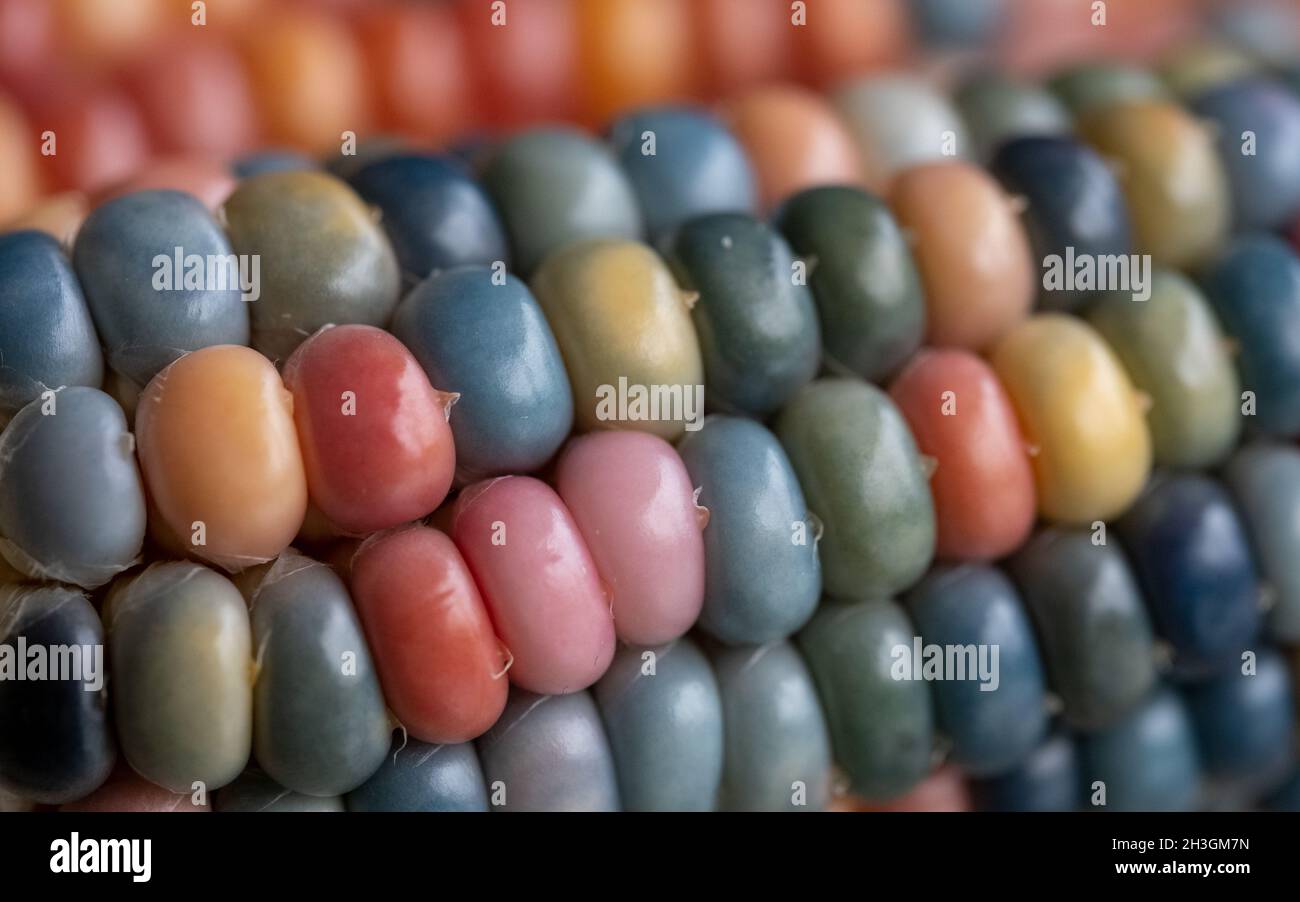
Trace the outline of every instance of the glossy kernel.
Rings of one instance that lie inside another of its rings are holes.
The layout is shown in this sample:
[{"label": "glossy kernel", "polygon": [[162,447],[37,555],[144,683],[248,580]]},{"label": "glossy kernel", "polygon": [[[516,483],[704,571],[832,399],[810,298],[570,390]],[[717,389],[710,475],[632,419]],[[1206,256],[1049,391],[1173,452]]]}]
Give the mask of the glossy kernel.
[{"label": "glossy kernel", "polygon": [[780,442],[762,425],[747,418],[713,415],[706,418],[701,430],[687,434],[678,449],[693,484],[699,489],[697,503],[710,512],[703,533],[705,560],[705,593],[699,628],[728,644],[758,644],[786,638],[806,623],[816,606],[821,592],[821,573],[816,546],[817,525],[811,523],[801,487]]},{"label": "glossy kernel", "polygon": [[823,707],[807,665],[790,642],[778,641],[762,645],[718,649],[712,659],[723,705],[724,747],[720,808],[727,811],[822,811],[830,800],[831,742]]},{"label": "glossy kernel", "polygon": [[668,259],[684,289],[699,293],[690,311],[703,356],[708,402],[712,409],[764,417],[774,412],[817,374],[821,358],[820,327],[811,294],[784,239],[769,226],[747,215],[724,213],[696,217],[678,230],[667,246]]},{"label": "glossy kernel", "polygon": [[949,560],[994,560],[1021,545],[1034,522],[1035,500],[1033,473],[1011,402],[991,368],[977,356],[961,350],[921,350],[890,386],[890,395],[907,421],[920,453],[934,459],[935,466],[929,480],[936,518],[936,555]]},{"label": "glossy kernel", "polygon": [[974,783],[973,792],[981,810],[1006,811],[1073,811],[1083,807],[1079,759],[1075,741],[1067,732],[1059,731],[1045,741],[1015,768],[997,777]]},{"label": "glossy kernel", "polygon": [[1282,655],[1272,649],[1262,649],[1250,672],[1244,672],[1245,666],[1230,669],[1223,674],[1189,689],[1188,702],[1207,772],[1231,785],[1257,793],[1275,788],[1287,777],[1294,764],[1296,745],[1294,734],[1296,715],[1288,670]]},{"label": "glossy kernel", "polygon": [[434,743],[461,743],[479,736],[497,719],[507,699],[506,659],[500,648],[480,592],[460,552],[445,533],[421,526],[379,535],[365,542],[352,559],[350,581],[355,602],[375,657],[389,707],[407,732],[418,740]]},{"label": "glossy kernel", "polygon": [[645,218],[647,233],[653,237],[666,236],[692,218],[712,213],[753,211],[757,204],[756,183],[747,157],[735,137],[709,113],[688,107],[657,107],[634,113],[617,120],[610,129],[610,142],[635,191]]},{"label": "glossy kernel", "polygon": [[290,544],[303,521],[307,505],[307,484],[293,420],[293,401],[270,362],[252,349],[227,345],[203,349],[183,357],[155,377],[142,394],[136,420],[140,462],[151,499],[165,525],[191,553],[233,571],[274,558]]},{"label": "glossy kernel", "polygon": [[836,374],[855,373],[870,381],[880,381],[895,372],[919,346],[925,329],[925,306],[919,275],[906,242],[887,206],[873,195],[849,186],[828,186],[806,189],[787,200],[775,213],[775,223],[800,258],[818,310],[825,363]]},{"label": "glossy kernel", "polygon": [[390,730],[387,713],[372,659],[346,587],[327,566],[290,550],[260,572],[254,571],[245,590],[250,606],[252,641],[258,650],[256,678],[253,691],[254,718],[253,749],[258,762],[272,779],[291,790],[319,797],[337,796],[358,786],[378,768],[388,750]]},{"label": "glossy kernel", "polygon": [[908,587],[920,577],[932,559],[935,539],[935,515],[925,473],[912,436],[901,414],[885,394],[871,385],[846,379],[822,379],[805,388],[778,416],[775,429],[803,488],[810,510],[825,527],[818,546],[827,593],[842,598],[883,597]]},{"label": "glossy kernel", "polygon": [[1244,78],[1211,87],[1192,101],[1190,109],[1213,124],[1220,156],[1231,190],[1234,224],[1239,229],[1276,229],[1290,223],[1300,209],[1300,99],[1282,85],[1263,78]]},{"label": "glossy kernel", "polygon": [[[703,415],[696,402],[705,379],[700,348],[686,298],[661,258],[645,245],[630,241],[592,240],[570,245],[549,257],[533,278],[533,289],[553,331],[565,363],[573,393],[577,427],[584,432],[599,429],[641,429],[672,441],[680,435],[689,420]],[[633,407],[633,386],[646,396],[657,390],[662,403]],[[661,400],[675,395],[673,403]]]},{"label": "glossy kernel", "polygon": [[640,239],[643,224],[633,187],[610,150],[581,132],[567,128],[541,128],[523,132],[507,140],[493,153],[482,174],[482,182],[502,216],[518,271],[527,277],[552,251],[583,239]]},{"label": "glossy kernel", "polygon": [[1156,679],[1156,653],[1152,626],[1140,587],[1118,542],[1100,532],[1049,528],[1037,533],[1011,560],[1009,570],[1017,582],[1027,608],[1036,625],[1053,690],[1062,699],[1065,722],[1084,730],[1108,727],[1135,708],[1150,691]]},{"label": "glossy kernel", "polygon": [[1228,183],[1208,129],[1176,105],[1158,101],[1137,101],[1099,108],[1080,119],[1079,132],[1105,157],[1114,161],[1116,174],[1125,195],[1134,228],[1137,251],[1151,254],[1155,262],[1172,266],[1192,265],[1216,249],[1226,237],[1230,216]]},{"label": "glossy kernel", "polygon": [[487,785],[503,784],[507,792],[495,811],[618,811],[621,807],[614,759],[596,705],[587,691],[555,696],[541,696],[515,687],[511,699],[497,724],[477,744]]},{"label": "glossy kernel", "polygon": [[13,413],[46,390],[72,385],[99,386],[104,371],[99,343],[81,287],[58,241],[43,232],[25,231],[0,236],[0,358],[4,363],[0,370],[0,417]]},{"label": "glossy kernel", "polygon": [[299,346],[285,365],[282,378],[293,397],[293,412],[311,500],[332,523],[347,533],[362,535],[425,517],[441,503],[450,487],[455,467],[455,449],[445,410],[451,399],[436,390],[409,351],[389,333],[371,326],[345,325],[323,330]]},{"label": "glossy kernel", "polygon": [[902,645],[911,653],[915,629],[900,606],[886,599],[858,602],[824,604],[799,637],[799,646],[814,676],[827,719],[837,762],[846,769],[855,792],[875,802],[903,795],[923,779],[930,767],[933,745],[934,719],[929,687],[925,682],[895,676],[902,660],[894,651]]},{"label": "glossy kernel", "polygon": [[350,811],[489,811],[489,801],[480,763],[473,744],[433,745],[413,739],[404,740],[399,736],[394,742],[393,749],[377,772],[365,783],[346,796],[346,807]]},{"label": "glossy kernel", "polygon": [[[7,586],[0,589],[0,642],[8,655],[15,654],[22,641],[28,649],[49,648],[51,667],[54,648],[66,647],[80,650],[80,671],[67,680],[56,673],[46,673],[44,679],[15,679],[10,675],[0,682],[0,718],[8,727],[0,736],[0,788],[41,804],[58,804],[87,796],[108,779],[116,757],[111,721],[108,716],[103,630],[97,612],[81,592],[60,586]],[[16,660],[17,667],[28,667],[29,660]]]},{"label": "glossy kernel", "polygon": [[704,545],[701,535],[701,510],[696,507],[691,479],[676,452],[665,440],[640,432],[609,432],[578,437],[571,441],[559,458],[555,479],[557,490],[578,527],[611,599],[615,630],[621,641],[643,645],[662,644],[682,636],[698,618],[704,595]]},{"label": "glossy kernel", "polygon": [[225,204],[224,211],[232,247],[238,255],[259,256],[260,297],[250,304],[254,347],[281,362],[305,339],[324,325],[352,323],[386,326],[400,292],[399,265],[387,238],[366,205],[344,182],[323,173],[308,171],[269,172],[244,179]]},{"label": "glossy kernel", "polygon": [[1095,332],[1082,322],[1063,314],[1040,314],[1024,322],[999,343],[992,353],[992,364],[1012,401],[1031,452],[1039,511],[1046,518],[1068,524],[1085,524],[1114,517],[1128,507],[1145,483],[1151,462],[1151,442],[1138,397],[1115,356]]},{"label": "glossy kernel", "polygon": [[390,328],[418,360],[436,387],[459,396],[448,417],[454,439],[458,482],[471,482],[489,476],[529,473],[545,465],[569,433],[573,420],[573,399],[560,350],[539,305],[523,282],[508,274],[500,283],[488,267],[468,266],[433,274],[409,293],[396,310]]},{"label": "glossy kernel", "polygon": [[160,562],[114,586],[104,616],[113,670],[114,717],[123,754],[133,769],[149,780],[176,793],[193,793],[196,780],[210,791],[233,781],[243,770],[249,758],[253,725],[253,653],[247,607],[237,588],[223,576],[195,563]]},{"label": "glossy kernel", "polygon": [[669,644],[652,648],[629,645],[620,646],[611,667],[592,690],[611,745],[624,810],[707,811],[714,807],[723,768],[723,738],[722,703],[710,663],[690,639],[683,637]]},{"label": "glossy kernel", "polygon": [[972,164],[961,162],[926,163],[906,170],[895,178],[889,190],[890,207],[909,240],[924,287],[928,344],[982,350],[1005,334],[1029,312],[1036,294],[1036,270],[1027,236],[1013,211],[1010,200],[993,178]]},{"label": "glossy kernel", "polygon": [[468,264],[509,263],[505,231],[486,193],[455,162],[433,155],[401,154],[380,159],[361,167],[348,181],[365,202],[377,205],[382,215],[381,223],[391,243],[404,276],[418,283],[435,271]]},{"label": "glossy kernel", "polygon": [[146,519],[145,497],[134,455],[134,442],[121,409],[107,394],[92,388],[72,386],[25,405],[0,434],[0,555],[27,577],[65,582],[94,589],[138,561],[144,538]]},{"label": "glossy kernel", "polygon": [[227,257],[233,250],[217,221],[196,198],[178,191],[150,190],[119,196],[92,211],[78,232],[71,256],[110,366],[139,387],[183,353],[214,345],[249,343],[249,307],[241,298],[239,278],[231,279],[227,269],[225,284],[209,282],[208,255]]},{"label": "glossy kernel", "polygon": [[1217,482],[1199,474],[1161,475],[1118,524],[1118,531],[1142,585],[1158,631],[1173,646],[1176,671],[1191,676],[1204,676],[1240,665],[1240,654],[1251,649],[1260,629],[1260,583],[1244,526],[1226,490]]},{"label": "glossy kernel", "polygon": [[1146,415],[1156,464],[1177,467],[1206,467],[1220,462],[1236,444],[1242,428],[1240,387],[1226,340],[1206,300],[1190,281],[1173,270],[1154,269],[1147,300],[1136,300],[1131,292],[1111,292],[1102,296],[1088,311],[1087,318],[1117,354],[1136,388],[1152,399]]},{"label": "glossy kernel", "polygon": [[1081,774],[1084,787],[1093,787],[1098,780],[1106,787],[1106,809],[1124,811],[1183,811],[1194,807],[1199,797],[1201,770],[1191,718],[1183,700],[1169,687],[1160,687],[1122,721],[1106,730],[1088,735],[1083,743]]},{"label": "glossy kernel", "polygon": [[525,689],[550,694],[572,693],[591,685],[605,672],[614,653],[615,631],[609,603],[595,564],[571,513],[552,489],[532,477],[504,477],[469,485],[459,496],[452,517],[452,535],[475,577],[498,633],[511,656],[510,681]]},{"label": "glossy kernel", "polygon": [[1248,415],[1247,424],[1259,432],[1280,437],[1300,437],[1300,258],[1281,240],[1269,235],[1259,234],[1239,238],[1205,271],[1202,287],[1226,333],[1234,339],[1236,364],[1240,380],[1242,413]]},{"label": "glossy kernel", "polygon": [[1061,267],[1055,271],[1069,278],[1071,265],[1078,272],[1079,261],[1092,262],[1099,277],[1106,260],[1131,254],[1133,241],[1129,213],[1117,178],[1100,155],[1090,147],[1073,138],[1040,136],[1016,139],[1003,145],[993,157],[989,169],[1009,193],[1024,203],[1023,221],[1037,260],[1043,268],[1038,291],[1039,305],[1052,309],[1070,309],[1096,292],[1088,288],[1055,283],[1048,268],[1049,261]]},{"label": "glossy kernel", "polygon": [[[998,570],[985,564],[937,568],[908,594],[906,605],[924,645],[976,647],[975,660],[965,657],[965,680],[950,672],[932,687],[937,727],[954,742],[952,760],[969,773],[979,776],[1004,772],[1024,760],[1046,735],[1048,720],[1045,678],[1033,626],[1012,583]],[[997,648],[996,664],[992,658],[992,648]]]}]

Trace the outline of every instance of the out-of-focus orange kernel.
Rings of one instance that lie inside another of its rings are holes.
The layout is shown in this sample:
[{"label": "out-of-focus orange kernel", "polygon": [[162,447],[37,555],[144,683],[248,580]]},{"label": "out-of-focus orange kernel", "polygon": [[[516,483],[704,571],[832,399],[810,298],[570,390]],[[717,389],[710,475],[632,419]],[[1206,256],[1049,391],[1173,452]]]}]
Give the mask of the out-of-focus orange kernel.
[{"label": "out-of-focus orange kernel", "polygon": [[346,130],[360,135],[369,124],[364,57],[349,28],[333,17],[304,10],[286,9],[257,23],[247,36],[247,58],[266,136],[273,142],[315,150],[338,147]]},{"label": "out-of-focus orange kernel", "polygon": [[787,77],[791,64],[791,6],[784,0],[697,0],[692,4],[703,80],[711,94],[725,97],[746,89]]},{"label": "out-of-focus orange kernel", "polygon": [[788,13],[795,46],[795,54],[799,70],[808,81],[826,88],[851,76],[896,65],[907,56],[911,42],[910,13],[904,0],[818,0],[806,4],[803,24],[797,24],[795,11]]},{"label": "out-of-focus orange kernel", "polygon": [[86,61],[113,62],[127,57],[153,38],[166,26],[168,17],[165,0],[48,0],[55,5],[59,42],[67,47],[72,54]]},{"label": "out-of-focus orange kernel", "polygon": [[39,192],[39,187],[35,155],[37,146],[34,132],[18,107],[3,96],[0,96],[0,174],[0,223],[19,214],[34,202]]},{"label": "out-of-focus orange kernel", "polygon": [[791,86],[761,88],[739,96],[722,109],[724,119],[745,148],[757,177],[762,205],[769,209],[790,195],[805,188],[828,184],[860,184],[863,179],[862,165],[853,139],[828,102],[816,93]]},{"label": "out-of-focus orange kernel", "polygon": [[358,30],[378,120],[383,129],[426,140],[441,141],[453,139],[468,123],[473,98],[468,79],[469,61],[454,12],[449,6],[397,6],[381,7],[360,17]]},{"label": "out-of-focus orange kernel", "polygon": [[70,247],[81,224],[89,212],[90,204],[86,195],[77,191],[69,191],[44,197],[16,217],[7,221],[0,220],[0,231],[39,230],[51,235],[65,245]]},{"label": "out-of-focus orange kernel", "polygon": [[588,121],[602,124],[620,111],[639,106],[685,98],[695,87],[694,54],[689,3],[682,0],[578,0],[578,30],[582,85]]}]

